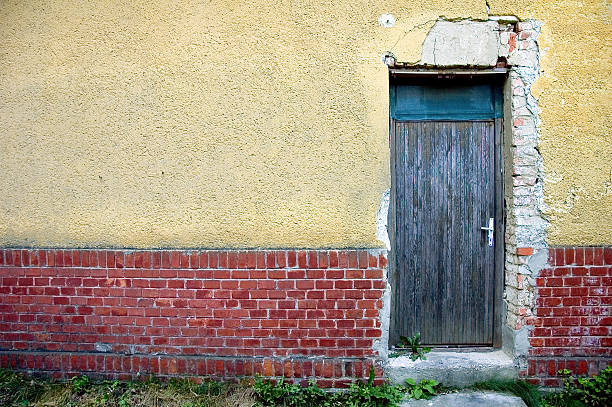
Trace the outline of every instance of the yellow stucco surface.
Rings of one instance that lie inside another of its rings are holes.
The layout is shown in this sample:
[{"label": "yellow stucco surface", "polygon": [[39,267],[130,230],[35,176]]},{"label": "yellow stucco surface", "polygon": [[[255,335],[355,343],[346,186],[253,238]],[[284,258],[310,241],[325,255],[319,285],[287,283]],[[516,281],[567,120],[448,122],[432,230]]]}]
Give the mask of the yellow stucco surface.
[{"label": "yellow stucco surface", "polygon": [[523,10],[518,14],[523,18],[536,18],[544,23],[539,41],[540,48],[543,52],[541,59],[541,76],[533,86],[532,91],[541,109],[540,142],[539,149],[544,159],[545,173],[545,216],[550,222],[547,241],[552,245],[611,245],[612,241],[612,94],[610,86],[612,78],[612,2],[599,0],[577,1],[512,1],[491,2],[491,12],[501,14],[508,13],[513,10]]},{"label": "yellow stucco surface", "polygon": [[[381,53],[391,50],[403,61],[418,61],[422,42],[436,17],[487,19],[485,1],[420,0],[408,2],[341,0],[331,2],[305,1],[62,1],[0,1],[0,245],[161,247],[377,247],[376,214],[382,194],[389,186],[388,105],[387,67],[380,61]],[[533,88],[542,109],[541,148],[547,173],[546,190],[551,244],[612,244],[612,209],[610,115],[610,2],[489,1],[492,13],[539,19],[545,23],[540,41],[547,50],[542,61],[544,75]],[[393,13],[398,21],[393,29],[381,27],[377,20],[382,13]]]}]

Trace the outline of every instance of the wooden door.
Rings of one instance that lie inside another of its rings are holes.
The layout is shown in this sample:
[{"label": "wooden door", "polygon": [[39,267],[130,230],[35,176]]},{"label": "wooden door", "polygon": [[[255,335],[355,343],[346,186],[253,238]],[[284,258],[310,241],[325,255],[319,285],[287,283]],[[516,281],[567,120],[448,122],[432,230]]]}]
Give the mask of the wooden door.
[{"label": "wooden door", "polygon": [[[396,101],[391,122],[393,178],[392,198],[393,234],[393,280],[391,345],[396,344],[400,335],[410,336],[420,332],[423,343],[441,346],[493,346],[499,342],[499,332],[496,315],[500,303],[501,283],[499,270],[503,231],[501,192],[501,116],[501,109],[495,107],[498,88],[485,84],[475,91],[472,85],[451,88],[420,86],[408,91],[396,88],[396,94],[416,95],[420,100]],[[494,219],[493,245],[489,246],[488,226],[490,217]],[[410,106],[408,110],[402,110],[402,106]]]}]

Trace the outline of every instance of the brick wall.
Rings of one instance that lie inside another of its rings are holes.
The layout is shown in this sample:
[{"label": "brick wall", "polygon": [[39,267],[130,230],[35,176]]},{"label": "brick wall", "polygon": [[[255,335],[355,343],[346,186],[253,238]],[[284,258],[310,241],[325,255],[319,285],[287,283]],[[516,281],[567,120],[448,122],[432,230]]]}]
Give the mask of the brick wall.
[{"label": "brick wall", "polygon": [[541,270],[536,280],[537,297],[536,301],[535,316],[528,318],[526,323],[535,327],[530,334],[530,349],[528,361],[528,371],[523,373],[533,382],[556,387],[560,382],[557,372],[561,369],[568,369],[577,375],[595,374],[612,362],[612,247],[562,247],[549,249],[548,268]]},{"label": "brick wall", "polygon": [[323,386],[343,386],[353,377],[365,377],[376,357],[372,343],[382,335],[378,317],[384,287],[383,272],[387,259],[380,251],[172,251],[38,250],[0,249],[0,365],[47,372],[59,376],[80,372],[96,372],[106,376],[126,377],[139,373],[160,375],[189,374],[231,378],[256,374],[301,378],[316,377]]},{"label": "brick wall", "polygon": [[[151,374],[164,376],[183,374],[229,379],[257,374],[293,378],[317,378],[322,386],[345,386],[353,377],[366,377],[370,365],[377,363],[373,344],[382,334],[379,318],[384,282],[382,273],[387,261],[382,252],[353,250],[331,251],[175,251],[45,250],[0,249],[0,365],[45,372],[58,377],[83,372],[121,378]],[[528,368],[522,375],[542,385],[559,385],[557,370],[567,368],[578,374],[593,374],[612,362],[612,248],[550,248],[548,267],[540,271],[536,281],[536,304],[533,315],[526,318],[526,324],[531,326]]]}]

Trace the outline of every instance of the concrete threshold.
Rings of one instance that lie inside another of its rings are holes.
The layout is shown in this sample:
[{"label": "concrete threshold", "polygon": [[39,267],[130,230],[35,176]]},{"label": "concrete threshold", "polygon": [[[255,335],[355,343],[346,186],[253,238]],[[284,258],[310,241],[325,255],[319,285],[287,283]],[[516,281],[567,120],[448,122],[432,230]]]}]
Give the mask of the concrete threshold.
[{"label": "concrete threshold", "polygon": [[403,384],[406,378],[412,378],[418,382],[423,379],[434,379],[446,386],[466,387],[475,383],[492,379],[518,379],[518,369],[511,357],[501,350],[472,352],[446,351],[435,350],[425,355],[427,360],[420,360],[412,361],[407,355],[388,359],[384,367],[385,374],[392,383]]},{"label": "concrete threshold", "polygon": [[409,400],[402,403],[399,407],[526,407],[525,403],[521,398],[511,395],[492,392],[462,392],[458,393],[453,393],[437,396],[429,400]]}]

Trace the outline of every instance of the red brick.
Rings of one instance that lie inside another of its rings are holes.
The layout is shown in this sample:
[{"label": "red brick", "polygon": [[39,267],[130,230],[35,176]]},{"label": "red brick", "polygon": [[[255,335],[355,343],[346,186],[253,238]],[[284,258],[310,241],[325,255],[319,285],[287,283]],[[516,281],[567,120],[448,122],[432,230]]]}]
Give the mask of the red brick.
[{"label": "red brick", "polygon": [[327,251],[319,251],[318,254],[318,267],[324,269],[329,267],[329,255]]},{"label": "red brick", "polygon": [[300,268],[306,268],[307,266],[307,252],[303,251],[299,251],[297,254],[297,266]]},{"label": "red brick", "polygon": [[200,266],[201,268],[206,267],[210,269],[214,269],[218,267],[220,267],[220,260],[219,253],[215,251],[208,251],[204,254],[208,260],[208,262],[206,266],[203,262],[203,254],[201,254],[200,259]]},{"label": "red brick", "polygon": [[560,266],[565,265],[565,248],[556,248],[555,251],[555,265]]},{"label": "red brick", "polygon": [[346,268],[349,267],[349,254],[345,251],[339,251],[338,254],[338,267],[342,268]]},{"label": "red brick", "polygon": [[545,285],[548,287],[554,287],[563,286],[563,283],[564,279],[560,278],[547,277],[545,280]]},{"label": "red brick", "polygon": [[[61,250],[57,250],[54,254],[54,265],[57,267],[62,267],[65,265],[64,260],[64,252]],[[13,262],[13,263],[18,262],[20,263],[20,257],[16,259],[14,255]],[[103,266],[104,267],[106,267],[106,258]]]},{"label": "red brick", "polygon": [[[292,268],[296,267],[297,263],[297,257],[296,252],[292,251],[277,251],[275,254],[275,263],[277,267],[282,268],[287,267]],[[271,259],[267,260],[271,262]]]},{"label": "red brick", "polygon": [[565,267],[558,267],[551,271],[553,271],[553,275],[556,277],[564,276],[568,276],[572,274],[572,269]]},{"label": "red brick", "polygon": [[165,251],[161,252],[160,251],[161,259],[161,267],[167,269],[171,267],[171,252]]},{"label": "red brick", "polygon": [[378,257],[375,255],[369,254],[368,257],[368,268],[374,268],[378,267]]},{"label": "red brick", "polygon": [[578,265],[585,265],[585,255],[584,248],[578,247],[574,249],[575,255],[575,264]]},{"label": "red brick", "polygon": [[548,277],[553,276],[554,272],[554,268],[545,268],[541,270],[540,269],[539,276],[542,277]]},{"label": "red brick", "polygon": [[348,252],[348,267],[354,269],[358,267],[358,255],[357,251],[353,250],[352,250]]},{"label": "red brick", "polygon": [[[125,263],[125,259],[124,252],[120,251],[115,251],[113,254],[115,262],[115,267],[118,268],[123,268]],[[73,255],[73,265],[75,261],[75,260]]]},{"label": "red brick", "polygon": [[[541,298],[539,302],[545,307],[554,307],[560,305],[562,302],[561,298],[555,297],[549,297],[547,298]],[[577,302],[577,303],[572,305],[579,305],[580,300],[578,297]]]},{"label": "red brick", "polygon": [[382,279],[382,270],[378,269],[369,269],[365,271],[365,278],[370,279]]},{"label": "red brick", "polygon": [[[47,251],[41,250],[38,252],[39,265],[42,267],[44,267],[48,265],[47,263],[48,253]],[[95,265],[90,265],[93,266]]]},{"label": "red brick", "polygon": [[265,269],[266,267],[266,254],[267,253],[258,251],[259,252],[254,253],[256,259],[255,260],[255,267],[253,268],[261,269]]},{"label": "red brick", "polygon": [[593,264],[596,265],[603,265],[604,263],[604,249],[601,247],[597,247],[593,248]]},{"label": "red brick", "polygon": [[330,269],[325,272],[325,277],[329,279],[339,279],[344,278],[344,270]]},{"label": "red brick", "polygon": [[[579,306],[581,303],[581,298],[579,297],[566,297],[562,299],[563,306]],[[558,305],[561,303],[561,299],[559,299],[559,303],[558,303],[554,305]],[[551,304],[547,306],[552,306],[552,304]],[[546,305],[548,304],[543,304]]]},{"label": "red brick", "polygon": [[522,256],[529,256],[533,254],[533,248],[529,247],[520,247],[516,249],[517,255]]},{"label": "red brick", "polygon": [[594,263],[594,251],[592,247],[585,247],[584,250],[584,264],[587,265],[593,265]]},{"label": "red brick", "polygon": [[369,266],[369,256],[368,252],[364,250],[361,250],[357,252],[358,262],[358,267],[362,269],[368,268]]},{"label": "red brick", "polygon": [[290,279],[304,279],[306,275],[306,270],[300,269],[296,269],[292,270],[287,270],[287,278]]},{"label": "red brick", "polygon": [[234,269],[239,267],[239,252],[233,251],[231,251],[227,253],[227,267],[231,269]]},{"label": "red brick", "polygon": [[567,265],[571,265],[575,264],[575,248],[571,247],[572,248],[565,248],[565,260],[564,264]]},{"label": "red brick", "polygon": [[589,294],[589,288],[587,287],[571,287],[571,295],[574,296],[584,296]]},{"label": "red brick", "polygon": [[383,268],[388,266],[388,259],[385,254],[381,254],[383,253],[379,254],[379,267]]},{"label": "red brick", "polygon": [[607,265],[612,265],[612,247],[605,247],[603,250],[603,254],[604,264]]},{"label": "red brick", "polygon": [[276,254],[276,262],[278,267],[281,268],[291,267],[295,267],[295,263],[294,266],[289,266],[289,261],[291,256],[295,261],[295,257],[296,253],[295,252],[277,251]]},{"label": "red brick", "polygon": [[329,254],[329,259],[330,259],[329,263],[329,267],[331,268],[335,268],[339,267],[339,259],[338,252],[336,251],[330,251]]},{"label": "red brick", "polygon": [[190,258],[190,254],[186,252],[180,252],[179,254],[178,252],[179,258],[179,267],[185,269],[190,267],[189,262]]}]

